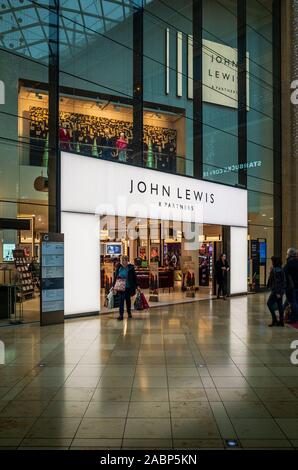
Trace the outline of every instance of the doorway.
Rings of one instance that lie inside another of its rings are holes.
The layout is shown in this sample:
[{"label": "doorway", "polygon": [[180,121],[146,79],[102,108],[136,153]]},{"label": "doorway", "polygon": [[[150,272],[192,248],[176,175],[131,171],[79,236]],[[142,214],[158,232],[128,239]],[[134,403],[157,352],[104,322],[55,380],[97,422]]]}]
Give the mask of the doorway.
[{"label": "doorway", "polygon": [[[103,216],[100,220],[100,296],[101,312],[106,313],[108,310],[106,298],[112,286],[116,268],[123,254],[128,256],[130,263],[134,265],[139,285],[151,305],[166,305],[180,303],[189,300],[200,300],[212,298],[215,294],[215,261],[222,249],[222,226],[209,224],[197,224],[125,217]],[[153,277],[155,284],[151,286]]]}]

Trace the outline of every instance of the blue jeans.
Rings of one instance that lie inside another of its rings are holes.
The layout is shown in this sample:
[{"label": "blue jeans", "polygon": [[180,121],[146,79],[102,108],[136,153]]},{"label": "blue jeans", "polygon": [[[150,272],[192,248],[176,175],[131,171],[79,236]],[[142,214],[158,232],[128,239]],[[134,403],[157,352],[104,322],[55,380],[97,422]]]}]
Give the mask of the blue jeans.
[{"label": "blue jeans", "polygon": [[276,305],[277,305],[279,313],[279,320],[282,324],[284,320],[284,311],[282,299],[283,296],[276,297],[278,295],[273,292],[271,292],[267,302],[268,309],[269,309],[272,316],[272,319],[273,323],[278,323],[277,317],[276,316],[275,309]]}]

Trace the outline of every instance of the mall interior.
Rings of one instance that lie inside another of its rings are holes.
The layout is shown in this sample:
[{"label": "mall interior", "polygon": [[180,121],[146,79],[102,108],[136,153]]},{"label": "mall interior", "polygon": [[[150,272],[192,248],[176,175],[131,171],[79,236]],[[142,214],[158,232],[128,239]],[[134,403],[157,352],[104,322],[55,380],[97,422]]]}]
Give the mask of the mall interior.
[{"label": "mall interior", "polygon": [[[1,0],[0,5],[0,450],[26,450],[31,462],[30,450],[93,450],[98,463],[99,450],[153,450],[177,449],[175,453],[226,448],[232,456],[243,456],[242,449],[298,450],[298,373],[297,324],[283,322],[271,328],[267,284],[273,254],[285,260],[288,247],[298,247],[298,53],[298,0]],[[116,269],[122,255],[127,256],[136,273],[137,283],[149,304],[149,309],[133,308],[131,320],[125,308],[123,321],[119,321],[119,295],[109,296]],[[216,263],[222,253],[228,255],[227,298],[216,299]],[[8,457],[18,454],[24,466],[25,453],[11,452]],[[65,455],[58,453],[60,466]]]},{"label": "mall interior", "polygon": [[[41,299],[41,245],[42,233],[61,233],[61,152],[71,154],[74,160],[84,157],[87,162],[106,160],[113,165],[114,178],[110,190],[117,193],[117,182],[124,166],[163,175],[165,183],[171,174],[186,181],[198,180],[245,191],[247,195],[247,236],[245,265],[247,293],[256,293],[265,289],[272,254],[285,256],[282,235],[282,128],[281,23],[283,3],[278,0],[135,0],[68,0],[37,2],[21,0],[12,3],[4,1],[0,13],[0,80],[5,92],[0,107],[0,285],[1,298],[0,325],[40,321]],[[111,214],[100,216],[97,233],[99,255],[97,280],[100,314],[107,313],[106,296],[109,291],[118,257],[125,254],[135,266],[139,284],[153,307],[213,298],[215,294],[214,266],[219,254],[231,250],[226,221],[208,223],[203,220],[198,223],[196,245],[190,250],[186,247],[185,229],[179,221],[117,215],[111,221]],[[89,256],[90,248],[83,241],[72,254],[76,270],[76,260]],[[87,279],[94,274],[85,271],[79,275]],[[70,190],[75,193],[81,190],[73,186]],[[227,215],[232,207],[225,207]]]}]

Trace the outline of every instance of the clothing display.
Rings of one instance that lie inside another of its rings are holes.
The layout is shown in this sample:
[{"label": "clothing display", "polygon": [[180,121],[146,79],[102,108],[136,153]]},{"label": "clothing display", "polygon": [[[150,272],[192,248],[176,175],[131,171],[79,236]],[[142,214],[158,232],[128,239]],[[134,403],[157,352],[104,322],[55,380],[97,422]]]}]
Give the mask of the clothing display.
[{"label": "clothing display", "polygon": [[128,146],[128,145],[127,141],[123,138],[120,137],[116,142],[116,147],[118,150],[118,161],[125,162],[127,158],[127,154],[126,150]]},{"label": "clothing display", "polygon": [[[61,111],[59,115],[59,122],[60,126],[59,133],[60,146],[62,150],[78,153],[96,158],[117,159],[124,162],[129,159],[133,138],[133,122],[75,113]],[[177,130],[158,126],[144,125],[144,160],[147,167],[169,170],[174,168],[176,163]],[[30,128],[30,165],[41,166],[48,133],[48,108],[31,106],[29,110]],[[125,140],[120,137],[121,133],[125,134]]]}]

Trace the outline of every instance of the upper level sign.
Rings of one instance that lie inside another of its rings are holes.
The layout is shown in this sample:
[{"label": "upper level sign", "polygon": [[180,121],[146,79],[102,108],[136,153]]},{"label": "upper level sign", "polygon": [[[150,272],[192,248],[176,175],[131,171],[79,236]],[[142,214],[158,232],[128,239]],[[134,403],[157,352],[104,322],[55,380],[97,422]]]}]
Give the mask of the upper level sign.
[{"label": "upper level sign", "polygon": [[[202,45],[202,75],[203,101],[218,105],[238,109],[238,53],[237,49],[228,45],[204,39]],[[170,82],[170,69],[176,69],[176,94],[179,98],[187,95],[187,99],[193,99],[193,49],[194,47],[192,35],[187,35],[187,41],[184,41],[182,33],[178,31],[176,35],[176,64],[171,63],[170,29],[166,27],[165,44],[165,93],[168,95],[175,91]],[[247,110],[249,107],[249,55],[247,51],[246,69],[247,79]],[[187,78],[187,89],[183,88],[184,82],[183,77],[185,74]],[[183,60],[187,50],[187,61]]]}]

